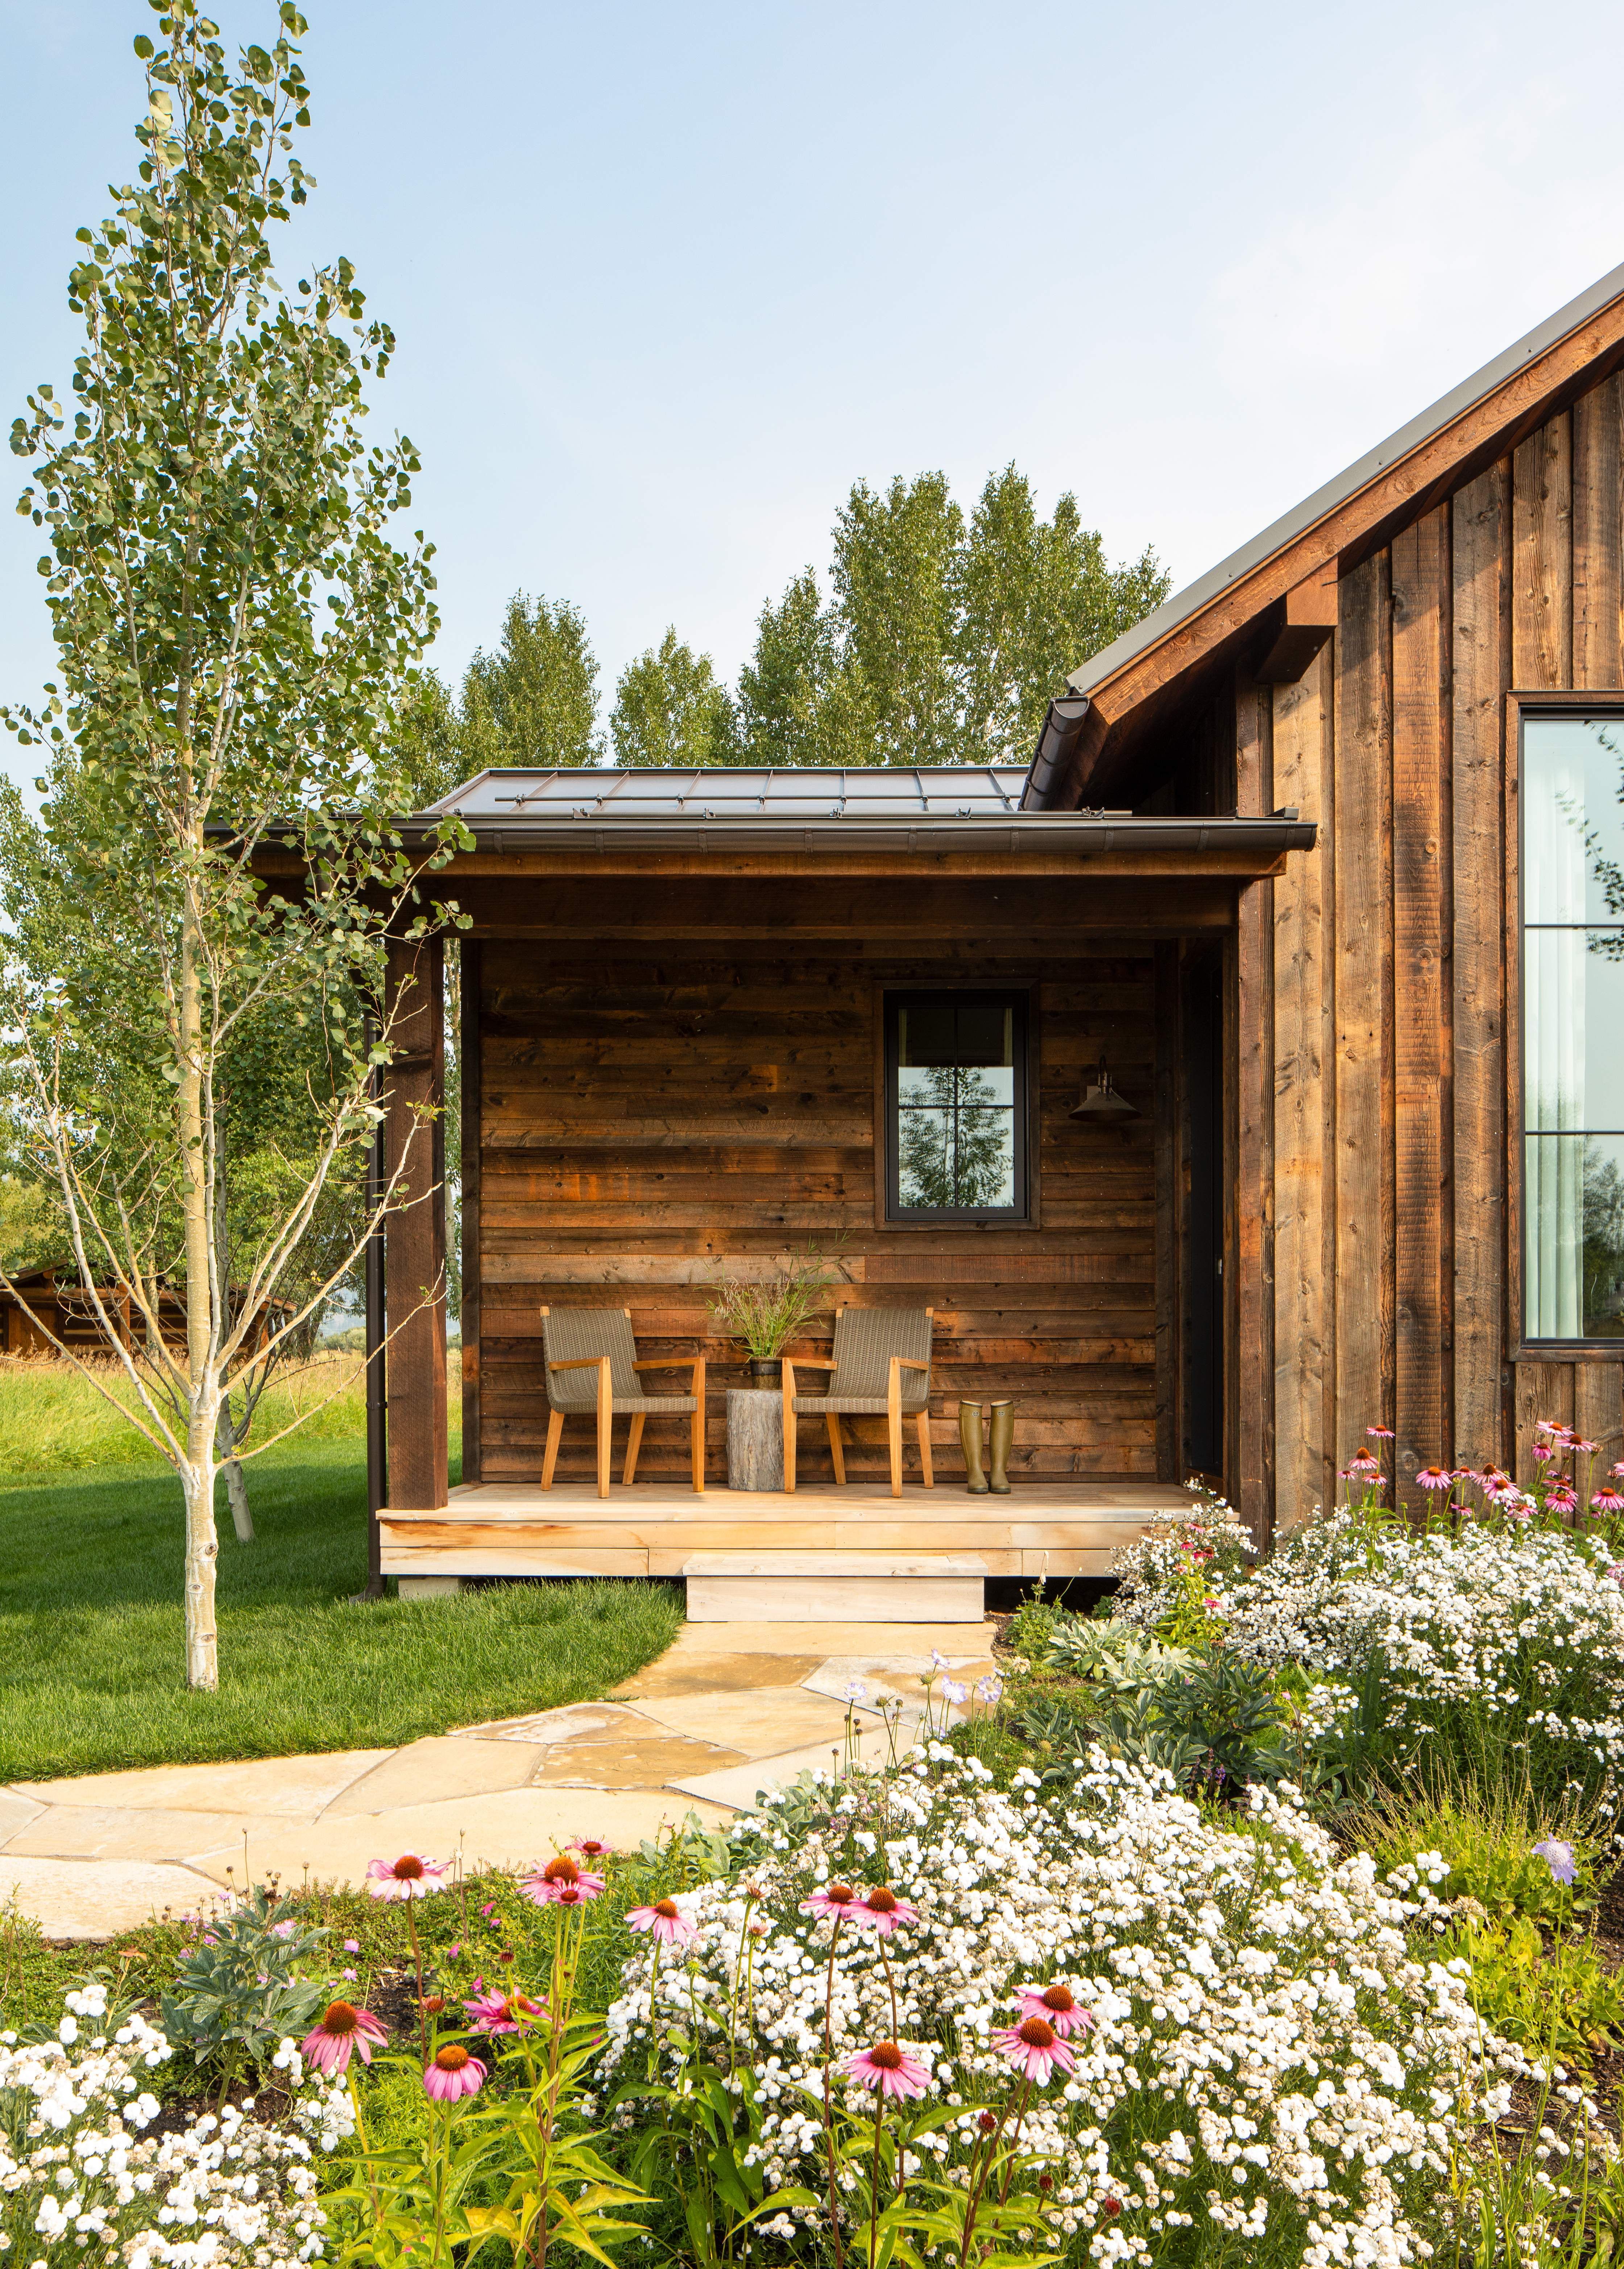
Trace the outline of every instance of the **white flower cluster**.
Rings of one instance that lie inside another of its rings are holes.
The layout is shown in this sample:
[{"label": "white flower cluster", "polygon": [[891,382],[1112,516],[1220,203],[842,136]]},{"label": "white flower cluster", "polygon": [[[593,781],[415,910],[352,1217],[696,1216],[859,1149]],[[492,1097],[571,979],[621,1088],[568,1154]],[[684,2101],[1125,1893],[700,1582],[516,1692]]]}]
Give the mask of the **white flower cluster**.
[{"label": "white flower cluster", "polygon": [[[172,2053],[165,2035],[134,2014],[105,2033],[107,2006],[104,1989],[95,1984],[68,1994],[55,2039],[20,2044],[15,2033],[0,2033],[0,2257],[39,2269],[92,2259],[146,2269],[277,2269],[321,2256],[325,2227],[307,2141],[258,2123],[235,2107],[194,2119],[174,2133],[147,2135],[161,2108],[144,2080]],[[341,2119],[327,2092],[321,2092],[296,2105],[298,2122],[328,2147],[349,2131],[349,2106]]]},{"label": "white flower cluster", "polygon": [[1222,1608],[1256,1554],[1255,1541],[1226,1501],[1215,1498],[1200,1500],[1188,1514],[1162,1515],[1148,1523],[1139,1536],[1113,1553],[1111,1570],[1120,1579],[1112,1616],[1148,1630],[1155,1629],[1176,1601],[1183,1578],[1193,1560],[1201,1569],[1204,1591]]},{"label": "white flower cluster", "polygon": [[[1021,2140],[1043,2162],[1054,2236],[1102,2264],[1159,2259],[1177,2230],[1238,2260],[1266,2233],[1309,2269],[1362,2262],[1384,2269],[1423,2258],[1451,2210],[1450,2169],[1495,2092],[1467,1998],[1463,1964],[1417,1959],[1408,1931],[1436,1902],[1418,1879],[1381,1885],[1368,1854],[1343,1859],[1292,1791],[1252,1790],[1235,1827],[1214,1825],[1163,1776],[1093,1755],[1074,1787],[1055,1792],[1025,1770],[1000,1794],[979,1764],[934,1745],[872,1796],[876,1810],[860,1826],[816,1830],[799,1846],[779,1828],[755,1875],[683,1895],[694,1942],[633,1959],[609,2017],[609,2062],[629,2079],[653,2065],[661,2080],[682,2086],[691,2056],[749,2070],[764,2110],[758,2152],[768,2181],[820,2191],[826,2022],[836,2060],[889,2038],[923,2065],[955,2117],[915,2146],[936,2178],[963,2184],[978,2112],[1007,2103],[1014,2081],[995,2032],[1018,2020],[1017,1993],[1065,1984],[1089,2021],[1069,2036],[1075,2066],[1035,2089]],[[919,1915],[889,1939],[842,1924],[830,1964],[831,1923],[799,1911],[820,1884],[885,1881]],[[873,2109],[854,2081],[835,2079],[838,2101],[861,2122]]]},{"label": "white flower cluster", "polygon": [[1464,1712],[1496,1728],[1497,1738],[1527,1742],[1529,1768],[1541,1785],[1577,1785],[1616,1814],[1624,1798],[1624,1596],[1611,1549],[1604,1541],[1559,1529],[1502,1531],[1479,1523],[1419,1534],[1393,1524],[1372,1524],[1345,1510],[1321,1518],[1288,1541],[1229,1596],[1225,1615],[1225,1645],[1259,1661],[1295,1661],[1313,1674],[1358,1688],[1373,1657],[1380,1656],[1384,1728],[1402,1744],[1419,1740]]}]

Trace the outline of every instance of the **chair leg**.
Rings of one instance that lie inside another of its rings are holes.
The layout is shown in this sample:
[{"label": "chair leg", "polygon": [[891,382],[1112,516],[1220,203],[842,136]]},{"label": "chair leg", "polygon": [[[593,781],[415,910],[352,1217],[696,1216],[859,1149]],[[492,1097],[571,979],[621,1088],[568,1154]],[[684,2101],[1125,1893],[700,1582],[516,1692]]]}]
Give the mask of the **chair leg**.
[{"label": "chair leg", "polygon": [[634,1480],[645,1423],[645,1415],[641,1413],[631,1415],[623,1474],[623,1485],[630,1486]]},{"label": "chair leg", "polygon": [[887,1418],[891,1487],[891,1496],[900,1497],[902,1490],[903,1423],[901,1408],[899,1370],[893,1359],[889,1389]]},{"label": "chair leg", "polygon": [[934,1489],[934,1474],[929,1434],[929,1414],[926,1410],[919,1412],[917,1421],[917,1430],[923,1483],[928,1489]]},{"label": "chair leg", "polygon": [[600,1360],[596,1415],[597,1423],[597,1493],[601,1499],[609,1495],[612,1425],[612,1393],[610,1364],[608,1356]]},{"label": "chair leg", "polygon": [[783,1399],[783,1487],[786,1493],[794,1494],[796,1486],[797,1421],[791,1396],[786,1393]]},{"label": "chair leg", "polygon": [[690,1422],[690,1461],[692,1485],[695,1494],[704,1494],[705,1487],[706,1366],[704,1356],[695,1360],[690,1388],[696,1401],[696,1408]]},{"label": "chair leg", "polygon": [[845,1482],[845,1474],[838,1415],[828,1412],[826,1420],[836,1483],[844,1486]]},{"label": "chair leg", "polygon": [[554,1408],[550,1410],[542,1482],[543,1492],[551,1489],[564,1421],[562,1412]]}]

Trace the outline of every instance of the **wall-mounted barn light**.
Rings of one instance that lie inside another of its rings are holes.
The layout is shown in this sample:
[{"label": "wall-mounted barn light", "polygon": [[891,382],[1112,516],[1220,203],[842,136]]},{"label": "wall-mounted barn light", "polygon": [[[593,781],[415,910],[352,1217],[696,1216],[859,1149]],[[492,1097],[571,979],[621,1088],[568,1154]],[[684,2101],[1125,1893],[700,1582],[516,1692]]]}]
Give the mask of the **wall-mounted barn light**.
[{"label": "wall-mounted barn light", "polygon": [[1135,1107],[1115,1089],[1104,1057],[1097,1065],[1085,1068],[1081,1097],[1069,1114],[1072,1120],[1105,1121],[1124,1120],[1140,1115]]}]

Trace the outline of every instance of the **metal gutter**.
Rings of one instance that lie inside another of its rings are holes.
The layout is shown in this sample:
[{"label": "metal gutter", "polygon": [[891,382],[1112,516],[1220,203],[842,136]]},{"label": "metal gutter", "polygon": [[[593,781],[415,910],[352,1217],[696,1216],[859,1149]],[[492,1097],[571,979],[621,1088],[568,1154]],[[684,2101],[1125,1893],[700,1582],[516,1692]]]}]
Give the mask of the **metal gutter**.
[{"label": "metal gutter", "polygon": [[1307,530],[1509,381],[1524,365],[1543,354],[1624,294],[1624,266],[1620,264],[1368,453],[1071,673],[1067,683],[1078,695],[1090,692]]},{"label": "metal gutter", "polygon": [[[1118,813],[1026,812],[1008,816],[972,816],[949,820],[779,820],[758,818],[585,819],[527,817],[469,826],[478,852],[506,857],[530,849],[569,848],[599,854],[624,849],[657,850],[825,852],[836,848],[933,854],[970,848],[986,854],[1060,851],[1081,858],[1113,852],[1204,852],[1225,848],[1273,854],[1314,847],[1317,824],[1290,817],[1217,817],[1198,820]],[[432,829],[414,820],[402,823],[398,831],[407,842],[421,842]]]}]

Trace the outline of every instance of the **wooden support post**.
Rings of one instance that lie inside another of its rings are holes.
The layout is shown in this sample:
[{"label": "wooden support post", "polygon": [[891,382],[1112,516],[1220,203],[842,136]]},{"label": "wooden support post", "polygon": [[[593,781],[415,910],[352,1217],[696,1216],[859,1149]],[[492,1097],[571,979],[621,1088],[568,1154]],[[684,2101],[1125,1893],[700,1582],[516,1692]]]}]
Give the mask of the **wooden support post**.
[{"label": "wooden support post", "polygon": [[391,1335],[387,1353],[390,1505],[402,1510],[436,1510],[448,1503],[446,1349],[446,1231],[444,1157],[443,948],[437,936],[415,944],[390,942],[387,980],[396,1011],[392,1035],[397,1052],[385,1075],[388,1103],[386,1152],[389,1175],[397,1177],[387,1225],[387,1316]]}]

